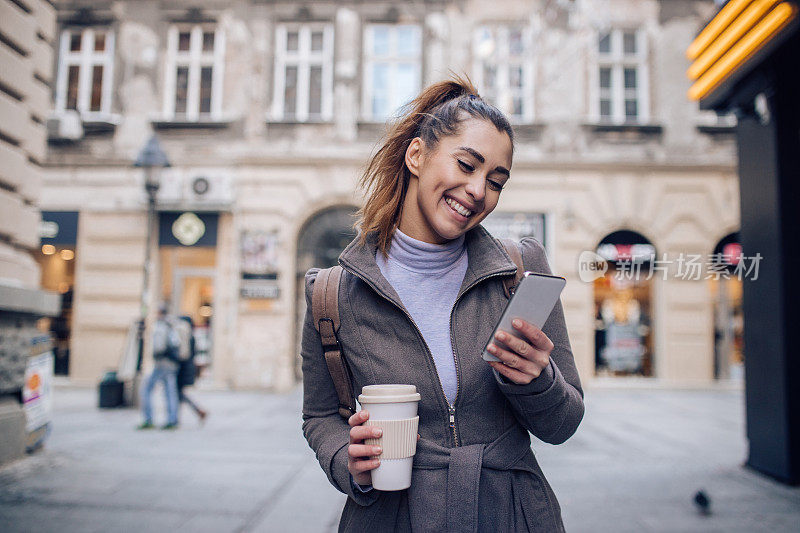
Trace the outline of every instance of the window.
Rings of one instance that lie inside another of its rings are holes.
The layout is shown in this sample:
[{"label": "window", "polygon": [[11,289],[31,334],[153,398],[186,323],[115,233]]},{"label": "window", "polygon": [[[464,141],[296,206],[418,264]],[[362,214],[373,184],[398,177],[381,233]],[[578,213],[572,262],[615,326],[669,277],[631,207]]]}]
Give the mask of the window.
[{"label": "window", "polygon": [[56,112],[74,110],[79,112],[84,120],[107,118],[111,111],[111,94],[113,75],[114,33],[104,28],[84,28],[82,29],[65,29],[61,35],[58,74],[56,84]]},{"label": "window", "polygon": [[332,93],[333,25],[282,25],[277,28],[276,39],[275,83],[273,98],[273,115],[275,120],[301,121],[314,120],[330,120],[332,116]]},{"label": "window", "polygon": [[224,34],[221,30],[203,25],[192,26],[171,26],[168,35],[165,86],[164,114],[166,119],[192,121],[203,120],[219,120],[221,116],[221,98],[224,61]]},{"label": "window", "polygon": [[365,52],[363,94],[363,116],[369,120],[379,121],[384,120],[417,95],[421,85],[421,43],[422,37],[420,27],[415,25],[403,25],[373,24],[366,27],[364,48]]},{"label": "window", "polygon": [[611,30],[613,31],[599,33],[597,47],[598,54],[596,110],[595,114],[600,123],[646,123],[649,119],[647,63],[646,43],[643,32],[634,30]]},{"label": "window", "polygon": [[533,119],[531,90],[532,86],[532,69],[529,58],[531,45],[529,32],[521,27],[506,26],[490,27],[479,27],[475,34],[473,55],[475,59],[473,71],[476,84],[481,95],[508,115],[511,120],[516,122],[529,121]]}]

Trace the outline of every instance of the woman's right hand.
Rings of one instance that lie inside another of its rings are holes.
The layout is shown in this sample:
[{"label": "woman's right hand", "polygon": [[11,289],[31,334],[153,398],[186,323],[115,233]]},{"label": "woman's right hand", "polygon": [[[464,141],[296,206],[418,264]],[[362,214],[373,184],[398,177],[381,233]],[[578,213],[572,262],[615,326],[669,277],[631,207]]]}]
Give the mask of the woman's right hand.
[{"label": "woman's right hand", "polygon": [[380,461],[377,457],[382,451],[380,446],[366,445],[363,441],[368,438],[379,438],[383,432],[380,428],[362,425],[370,418],[367,410],[361,410],[350,417],[347,422],[351,426],[350,433],[350,443],[348,447],[348,469],[356,483],[362,485],[371,485],[371,470],[379,466]]}]

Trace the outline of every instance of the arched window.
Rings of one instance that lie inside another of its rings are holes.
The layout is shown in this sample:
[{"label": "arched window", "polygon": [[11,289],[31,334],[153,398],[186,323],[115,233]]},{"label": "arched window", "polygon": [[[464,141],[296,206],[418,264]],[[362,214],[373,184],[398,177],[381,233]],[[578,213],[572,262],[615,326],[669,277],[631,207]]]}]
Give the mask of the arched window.
[{"label": "arched window", "polygon": [[604,275],[594,280],[595,322],[595,370],[597,376],[624,376],[629,375],[654,376],[652,325],[651,280],[647,279],[649,271],[648,264],[655,259],[656,249],[647,238],[634,231],[623,229],[611,233],[601,240],[595,252],[606,260],[608,268]]}]

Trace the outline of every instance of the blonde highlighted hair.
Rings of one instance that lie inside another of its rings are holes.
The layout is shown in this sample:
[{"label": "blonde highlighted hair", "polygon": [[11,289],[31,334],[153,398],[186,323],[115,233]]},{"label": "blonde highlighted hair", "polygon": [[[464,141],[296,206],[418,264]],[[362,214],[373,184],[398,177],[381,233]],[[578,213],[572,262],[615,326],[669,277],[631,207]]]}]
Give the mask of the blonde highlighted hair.
[{"label": "blonde highlighted hair", "polygon": [[441,137],[458,133],[460,123],[471,117],[490,121],[499,131],[507,133],[513,144],[513,131],[508,120],[502,112],[479,96],[476,89],[467,77],[454,76],[453,79],[432,84],[426,88],[404,108],[404,112],[390,125],[383,144],[370,160],[359,182],[366,194],[366,200],[357,214],[356,228],[360,231],[360,242],[364,244],[369,233],[377,233],[378,249],[385,255],[400,221],[410,178],[410,173],[405,163],[405,154],[412,140],[420,136],[427,148],[433,148]]}]

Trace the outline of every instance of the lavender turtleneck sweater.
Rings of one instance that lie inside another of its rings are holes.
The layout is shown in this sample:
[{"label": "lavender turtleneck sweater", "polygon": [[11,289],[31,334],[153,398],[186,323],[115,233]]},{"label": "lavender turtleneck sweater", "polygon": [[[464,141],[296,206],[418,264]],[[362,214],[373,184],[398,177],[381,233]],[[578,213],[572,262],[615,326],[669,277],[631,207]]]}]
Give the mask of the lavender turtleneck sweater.
[{"label": "lavender turtleneck sweater", "polygon": [[398,294],[404,306],[418,327],[432,354],[443,390],[449,403],[454,406],[457,393],[457,377],[450,333],[450,315],[467,270],[468,259],[464,236],[442,245],[428,243],[417,240],[396,229],[386,259],[379,250],[376,255],[376,261],[382,273]]}]

